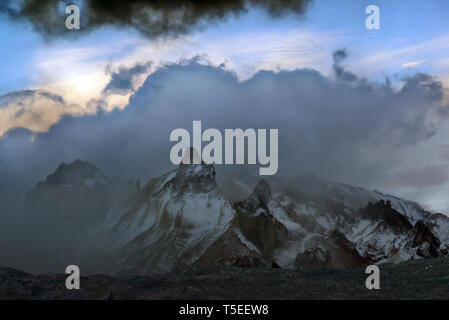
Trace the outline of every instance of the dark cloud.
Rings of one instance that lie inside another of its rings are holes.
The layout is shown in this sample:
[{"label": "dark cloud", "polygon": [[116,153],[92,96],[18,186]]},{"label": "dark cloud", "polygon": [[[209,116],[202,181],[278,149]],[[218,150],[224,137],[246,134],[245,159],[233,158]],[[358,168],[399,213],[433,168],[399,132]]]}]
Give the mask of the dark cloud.
[{"label": "dark cloud", "polygon": [[404,79],[402,90],[393,90],[389,85],[364,81],[357,79],[349,84],[326,77],[314,70],[307,69],[277,72],[261,71],[248,80],[241,83],[234,74],[223,69],[200,64],[195,60],[163,66],[148,77],[142,87],[131,97],[129,105],[122,111],[77,117],[65,116],[46,133],[17,132],[13,130],[0,140],[0,190],[8,190],[13,186],[2,181],[14,182],[14,175],[27,180],[27,188],[42,179],[62,162],[67,163],[79,158],[93,162],[107,174],[125,178],[146,178],[158,175],[172,168],[169,158],[169,151],[173,144],[169,140],[170,131],[177,128],[191,129],[193,120],[201,120],[204,128],[279,128],[279,175],[292,175],[310,172],[338,181],[362,185],[366,185],[386,179],[390,172],[396,172],[407,165],[407,158],[402,157],[402,151],[433,136],[442,117],[431,117],[433,111],[443,106],[435,91],[441,84],[433,77],[420,75]]},{"label": "dark cloud", "polygon": [[352,82],[358,80],[357,76],[350,72],[346,71],[342,65],[342,63],[348,56],[348,55],[345,49],[339,49],[334,52],[332,56],[333,58],[333,69],[337,80],[340,81]]},{"label": "dark cloud", "polygon": [[141,64],[137,64],[132,67],[120,67],[118,71],[107,70],[111,77],[110,81],[103,91],[104,94],[115,94],[113,93],[122,94],[126,94],[134,90],[134,84],[133,82],[135,77],[146,73],[149,71],[150,63],[143,63]]},{"label": "dark cloud", "polygon": [[334,63],[339,64],[337,63],[341,63],[344,59],[346,59],[348,55],[346,51],[346,49],[337,49],[332,55]]},{"label": "dark cloud", "polygon": [[290,13],[303,14],[311,0],[238,0],[216,1],[180,0],[167,1],[163,0],[80,0],[76,1],[32,0],[24,0],[20,2],[12,0],[6,0],[0,7],[0,11],[15,19],[22,19],[32,23],[36,30],[48,36],[52,36],[66,34],[65,23],[66,14],[64,10],[67,5],[75,3],[79,5],[81,10],[81,31],[88,31],[107,25],[134,28],[148,37],[173,36],[189,33],[193,28],[200,27],[225,19],[231,15],[235,16],[246,11],[251,7],[261,8],[266,11],[273,17],[278,17]]},{"label": "dark cloud", "polygon": [[418,73],[410,77],[405,77],[405,84],[402,90],[403,93],[408,94],[418,94],[418,95],[422,93],[436,101],[440,101],[444,95],[444,89],[443,84],[434,77],[430,75],[423,73]]}]

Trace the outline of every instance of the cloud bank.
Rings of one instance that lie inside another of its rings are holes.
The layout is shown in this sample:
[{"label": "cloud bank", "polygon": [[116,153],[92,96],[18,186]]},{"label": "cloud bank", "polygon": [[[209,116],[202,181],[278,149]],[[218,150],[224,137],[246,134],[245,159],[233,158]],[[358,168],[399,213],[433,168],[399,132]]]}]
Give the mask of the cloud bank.
[{"label": "cloud bank", "polygon": [[[279,128],[279,175],[292,175],[310,172],[338,181],[366,185],[386,179],[390,172],[396,172],[407,166],[407,159],[402,156],[402,151],[433,138],[441,121],[446,121],[447,109],[442,99],[443,86],[438,80],[426,74],[418,74],[404,79],[401,90],[392,89],[388,83],[372,83],[345,70],[341,64],[345,55],[344,50],[334,53],[334,76],[327,77],[314,70],[306,69],[279,72],[261,71],[242,83],[233,73],[222,68],[202,64],[195,60],[165,65],[147,77],[143,85],[131,96],[129,104],[125,109],[110,112],[98,111],[95,115],[65,116],[45,133],[36,133],[23,129],[10,130],[0,141],[0,191],[22,190],[28,188],[51,172],[63,161],[70,162],[78,158],[91,161],[109,175],[127,178],[146,178],[158,175],[172,167],[169,158],[169,151],[173,144],[169,140],[170,131],[177,128],[191,129],[193,120],[201,120],[204,128],[256,128]],[[126,89],[129,83],[115,74],[106,90]],[[409,181],[400,174],[395,181],[401,185]],[[442,183],[441,179],[429,179],[428,183]],[[409,184],[421,185],[414,180]]]}]

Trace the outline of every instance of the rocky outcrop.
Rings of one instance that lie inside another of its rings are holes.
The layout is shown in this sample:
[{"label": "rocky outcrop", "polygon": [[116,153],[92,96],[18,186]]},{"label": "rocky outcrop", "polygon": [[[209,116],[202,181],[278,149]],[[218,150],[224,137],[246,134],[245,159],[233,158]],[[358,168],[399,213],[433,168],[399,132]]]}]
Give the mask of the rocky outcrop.
[{"label": "rocky outcrop", "polygon": [[270,209],[273,204],[272,200],[270,187],[266,181],[262,180],[255,187],[253,192],[247,200],[235,203],[234,208],[237,213],[237,219],[240,229],[247,239],[253,243],[265,256],[272,258],[276,250],[284,243],[288,240],[288,230],[274,215]]}]

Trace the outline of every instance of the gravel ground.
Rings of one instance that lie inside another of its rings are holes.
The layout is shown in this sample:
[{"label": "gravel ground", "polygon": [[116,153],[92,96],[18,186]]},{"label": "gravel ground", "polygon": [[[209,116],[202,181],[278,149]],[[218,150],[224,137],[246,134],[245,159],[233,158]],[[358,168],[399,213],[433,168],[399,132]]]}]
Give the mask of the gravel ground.
[{"label": "gravel ground", "polygon": [[275,268],[191,268],[163,275],[154,276],[114,277],[103,275],[96,275],[81,277],[81,290],[66,290],[65,285],[66,274],[33,275],[10,268],[0,268],[0,299],[449,299],[449,258],[440,258],[427,260],[413,261],[395,265],[380,265],[380,290],[367,290],[365,286],[366,275],[363,269],[322,269],[290,270]]}]

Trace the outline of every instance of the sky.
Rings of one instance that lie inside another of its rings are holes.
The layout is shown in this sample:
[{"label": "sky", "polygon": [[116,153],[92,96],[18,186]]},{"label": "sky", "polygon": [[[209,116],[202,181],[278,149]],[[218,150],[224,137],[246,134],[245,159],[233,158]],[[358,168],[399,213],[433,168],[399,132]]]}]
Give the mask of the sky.
[{"label": "sky", "polygon": [[[206,21],[168,35],[147,32],[146,26],[127,25],[122,22],[104,23],[105,17],[96,17],[81,5],[81,18],[90,17],[80,30],[56,31],[41,16],[11,15],[0,6],[0,150],[0,191],[24,190],[46,176],[62,161],[74,161],[77,157],[86,158],[110,174],[123,177],[160,175],[168,167],[162,163],[168,158],[168,129],[188,125],[194,115],[217,127],[249,126],[262,127],[278,126],[280,130],[280,174],[296,174],[312,172],[334,180],[367,187],[417,201],[428,209],[449,214],[449,153],[447,109],[449,102],[449,3],[443,0],[417,1],[368,1],[362,0],[332,1],[316,0],[309,2],[301,14],[286,12],[279,16],[259,6]],[[380,7],[380,30],[368,30],[365,26],[365,7],[374,3]],[[127,146],[128,157],[116,155],[119,143]],[[135,158],[132,168],[125,168],[130,157]],[[153,170],[148,169],[148,161],[152,163]]]}]

